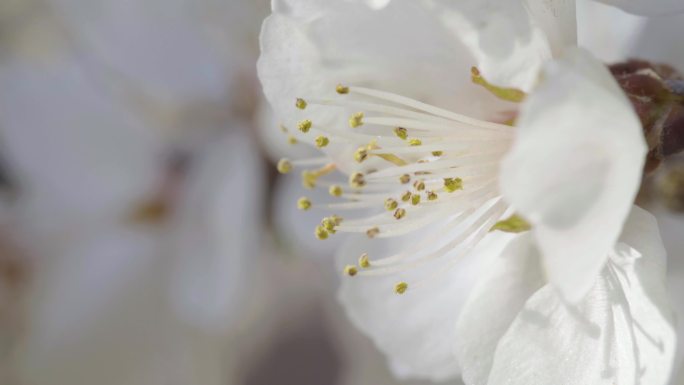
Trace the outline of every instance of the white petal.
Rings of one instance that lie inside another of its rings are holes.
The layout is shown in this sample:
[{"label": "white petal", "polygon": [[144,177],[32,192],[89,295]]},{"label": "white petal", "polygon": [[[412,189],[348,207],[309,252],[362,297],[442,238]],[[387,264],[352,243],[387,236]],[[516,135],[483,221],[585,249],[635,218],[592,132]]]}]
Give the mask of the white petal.
[{"label": "white petal", "polygon": [[678,14],[667,17],[655,18],[647,19],[647,22],[640,36],[635,39],[632,55],[641,58],[670,65],[674,67],[680,71],[684,71],[684,40],[680,38],[684,32],[684,14]]},{"label": "white petal", "polygon": [[26,305],[26,326],[14,360],[16,374],[21,383],[40,385],[98,384],[105,385],[140,384],[160,385],[177,384],[220,384],[222,371],[218,364],[219,352],[216,340],[203,337],[178,321],[166,300],[166,282],[170,260],[166,253],[161,253],[154,232],[137,229],[124,229],[120,225],[82,230],[76,239],[43,243],[44,238],[32,240],[38,248],[47,251],[36,265]]},{"label": "white petal", "polygon": [[[451,269],[436,277],[431,277],[419,287],[412,286],[425,277],[426,271],[430,272],[431,266],[417,267],[403,273],[375,276],[344,277],[338,297],[352,321],[358,328],[371,337],[381,351],[388,356],[396,375],[405,378],[422,378],[440,381],[452,378],[459,373],[459,367],[453,349],[453,338],[454,326],[469,292],[476,280],[510,239],[508,235],[498,234],[481,245],[479,249],[467,256]],[[396,240],[390,245],[383,245],[376,240],[366,241],[352,238],[341,251],[342,263],[356,263],[355,259],[363,252],[368,252],[372,259],[374,255],[384,255],[393,249],[401,249],[406,246],[406,242]],[[393,290],[395,284],[400,281],[409,282],[409,288],[404,295],[396,295]]]},{"label": "white petal", "polygon": [[684,12],[684,4],[679,0],[596,0],[598,1],[621,8],[628,12],[641,15],[654,16],[658,16],[669,15],[673,13]]},{"label": "white petal", "polygon": [[78,43],[90,55],[88,65],[104,67],[114,71],[119,77],[120,84],[135,87],[137,91],[153,93],[155,97],[169,99],[173,101],[186,101],[195,98],[218,98],[222,96],[228,81],[223,70],[226,64],[228,68],[236,63],[225,63],[203,34],[201,21],[194,22],[191,13],[200,11],[193,8],[191,3],[182,0],[164,1],[124,2],[113,0],[88,1],[76,0],[50,0],[58,16],[66,22],[67,26],[78,38]]},{"label": "white petal", "polygon": [[635,207],[621,239],[621,244],[611,256],[611,261],[586,297],[576,305],[565,303],[552,286],[547,286],[539,291],[530,299],[499,343],[488,384],[495,385],[540,385],[553,384],[576,385],[635,385],[639,384],[666,385],[669,379],[676,341],[672,313],[668,302],[663,265],[665,257],[654,218],[642,210]]},{"label": "white petal", "polygon": [[529,90],[537,81],[538,72],[545,61],[562,53],[565,47],[575,45],[577,40],[575,9],[575,0],[558,0],[546,1],[536,0],[474,1],[449,2],[443,14],[445,21],[472,50],[477,59],[477,64],[488,80],[495,84]]},{"label": "white petal", "polygon": [[456,342],[458,358],[461,365],[464,382],[469,385],[486,385],[494,358],[494,354],[500,338],[504,335],[530,296],[543,286],[545,282],[540,264],[540,256],[533,243],[530,233],[522,235],[510,242],[484,277],[480,280],[470,296],[457,323]]},{"label": "white petal", "polygon": [[84,72],[76,57],[60,57],[43,64],[19,59],[8,61],[0,70],[0,86],[7,91],[0,95],[0,130],[3,135],[4,157],[14,173],[27,205],[39,216],[56,226],[63,226],[65,218],[79,217],[84,218],[123,216],[136,204],[151,194],[157,182],[156,177],[160,168],[161,138],[151,129],[144,125],[123,106],[100,88],[97,81]]},{"label": "white petal", "polygon": [[246,129],[236,125],[230,133],[214,140],[195,160],[187,181],[187,188],[182,191],[180,204],[175,216],[171,242],[176,259],[171,286],[171,297],[181,318],[209,332],[216,333],[225,333],[234,328],[235,322],[240,319],[245,302],[249,299],[250,283],[254,281],[253,272],[260,252],[261,220],[263,215],[261,211],[264,188],[261,176],[263,169],[256,147]]},{"label": "white petal", "polygon": [[629,14],[617,8],[590,0],[577,1],[578,37],[578,44],[593,53],[597,58],[606,63],[612,63],[626,60],[634,55],[634,48],[647,21],[645,17]]},{"label": "white petal", "polygon": [[561,290],[568,300],[578,301],[589,289],[620,233],[639,187],[646,150],[646,146],[640,123],[630,104],[604,65],[592,58],[586,51],[573,50],[567,57],[546,66],[545,81],[525,102],[517,125],[518,131],[514,145],[502,164],[501,189],[508,202],[534,225],[533,233],[541,251],[549,280]]},{"label": "white petal", "polygon": [[[486,92],[472,84],[470,78],[470,67],[475,61],[458,37],[444,28],[438,8],[427,6],[425,1],[393,1],[381,10],[372,11],[362,2],[307,0],[280,0],[274,2],[274,13],[264,21],[261,37],[261,55],[258,65],[259,74],[266,96],[280,120],[289,125],[306,117],[321,125],[327,123],[331,116],[311,105],[303,112],[294,107],[295,98],[334,98],[336,84],[362,85],[397,93],[455,111],[466,112],[473,116],[481,116],[486,107],[481,100],[492,98]],[[343,124],[346,128],[346,115],[335,110],[335,117],[344,116]]]}]

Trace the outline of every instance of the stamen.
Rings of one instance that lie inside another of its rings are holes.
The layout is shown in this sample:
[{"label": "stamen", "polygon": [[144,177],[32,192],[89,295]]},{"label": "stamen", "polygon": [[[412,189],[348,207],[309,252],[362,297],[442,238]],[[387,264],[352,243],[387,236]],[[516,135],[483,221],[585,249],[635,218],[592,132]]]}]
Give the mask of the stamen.
[{"label": "stamen", "polygon": [[304,120],[298,123],[298,129],[303,133],[308,133],[311,128],[313,124],[311,120],[307,119]]},{"label": "stamen", "polygon": [[452,193],[458,190],[462,190],[463,188],[463,182],[461,178],[444,178],[444,188],[448,193]]},{"label": "stamen", "polygon": [[306,197],[302,197],[297,201],[297,205],[298,209],[305,211],[309,210],[312,206],[312,202]]},{"label": "stamen", "polygon": [[408,134],[407,129],[406,129],[402,127],[397,127],[394,130],[394,134],[395,132],[396,136],[403,140],[406,140],[408,136]]},{"label": "stamen", "polygon": [[329,140],[326,136],[320,135],[315,138],[315,140],[316,146],[319,148],[323,148],[327,146],[328,145],[330,141]]},{"label": "stamen", "polygon": [[350,117],[349,122],[349,126],[352,128],[356,128],[362,125],[363,125],[364,112],[357,112]]},{"label": "stamen", "polygon": [[405,282],[400,282],[396,284],[394,288],[395,293],[400,294],[404,294],[408,288],[408,284]]},{"label": "stamen", "polygon": [[311,189],[315,188],[317,180],[321,177],[329,174],[333,172],[336,168],[335,163],[330,163],[317,170],[309,170],[303,171],[301,175],[302,179],[302,183],[305,188]]},{"label": "stamen", "polygon": [[401,184],[408,184],[410,182],[411,178],[409,174],[402,174],[399,179]]},{"label": "stamen", "polygon": [[398,220],[403,218],[406,214],[406,210],[402,208],[398,208],[394,213],[394,217]]},{"label": "stamen", "polygon": [[288,144],[293,145],[297,144],[298,142],[297,138],[292,135],[289,135],[288,138]]},{"label": "stamen", "polygon": [[286,158],[281,158],[277,164],[277,169],[279,173],[284,174],[290,173],[293,167],[293,166],[290,160]]},{"label": "stamen", "polygon": [[395,200],[391,198],[388,198],[385,202],[385,208],[387,211],[391,211],[395,210],[398,206],[398,202]]},{"label": "stamen", "polygon": [[433,151],[431,154],[436,157],[439,157],[443,155],[443,151]]},{"label": "stamen", "polygon": [[368,151],[366,148],[366,146],[362,146],[356,150],[354,154],[354,158],[357,163],[361,163],[368,158]]},{"label": "stamen", "polygon": [[419,180],[414,182],[413,186],[417,191],[421,191],[425,189],[425,183],[423,180]]},{"label": "stamen", "polygon": [[378,227],[375,227],[368,229],[366,232],[367,237],[372,239],[373,238],[377,236],[380,232],[379,228]]},{"label": "stamen", "polygon": [[341,186],[337,185],[333,185],[329,187],[329,193],[331,196],[338,197],[342,196],[343,192],[343,190]]},{"label": "stamen", "polygon": [[438,199],[438,195],[434,192],[432,191],[427,191],[427,197],[429,201],[433,201]]},{"label": "stamen", "polygon": [[499,221],[491,227],[490,231],[499,231],[511,233],[519,233],[531,230],[531,224],[519,215],[515,214],[503,220]]},{"label": "stamen", "polygon": [[358,260],[359,266],[362,268],[367,268],[371,267],[369,256],[367,253],[365,253],[361,255]]},{"label": "stamen", "polygon": [[345,86],[341,85],[343,84],[338,84],[336,87],[336,91],[337,93],[342,95],[350,93],[349,92],[349,87]]},{"label": "stamen", "polygon": [[360,188],[364,186],[365,186],[366,182],[365,183],[364,175],[361,173],[357,172],[352,174],[351,174],[349,178],[349,183],[351,187],[356,188]]},{"label": "stamen", "polygon": [[344,273],[349,276],[352,277],[356,275],[357,275],[358,271],[357,267],[353,265],[347,265],[344,269]]},{"label": "stamen", "polygon": [[417,194],[414,194],[411,199],[411,202],[413,206],[415,206],[419,204],[421,199],[421,196]]},{"label": "stamen", "polygon": [[412,140],[411,138],[408,142],[410,146],[418,146],[422,145],[422,141],[420,139],[414,138]]},{"label": "stamen", "polygon": [[412,193],[410,191],[406,191],[403,195],[402,193],[401,199],[402,201],[407,202],[411,199]]},{"label": "stamen", "polygon": [[518,103],[523,101],[526,95],[524,92],[518,89],[510,88],[505,88],[497,86],[491,84],[482,76],[480,72],[476,67],[471,67],[471,78],[474,83],[482,86],[490,92],[499,98],[507,101],[514,102]]},{"label": "stamen", "polygon": [[306,109],[307,105],[307,103],[304,99],[300,98],[297,98],[295,104],[296,108],[303,110]]},{"label": "stamen", "polygon": [[317,226],[315,230],[315,235],[317,239],[322,240],[326,240],[329,236],[329,234],[327,230],[321,226]]}]

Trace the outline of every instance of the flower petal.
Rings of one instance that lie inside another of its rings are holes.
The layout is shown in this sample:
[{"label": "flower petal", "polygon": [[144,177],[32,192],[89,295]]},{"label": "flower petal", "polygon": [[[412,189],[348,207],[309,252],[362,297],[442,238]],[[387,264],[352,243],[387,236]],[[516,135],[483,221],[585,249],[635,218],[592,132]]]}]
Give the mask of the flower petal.
[{"label": "flower petal", "polygon": [[628,12],[640,15],[653,16],[658,16],[669,15],[673,13],[684,12],[684,4],[679,0],[596,0],[600,2],[618,7]]},{"label": "flower petal", "polygon": [[442,13],[445,21],[471,49],[476,57],[478,66],[488,80],[494,84],[528,90],[537,83],[539,70],[545,61],[560,54],[566,46],[575,46],[577,40],[575,6],[575,0],[554,0],[550,1],[532,0],[516,0],[494,1],[471,0],[447,3]]},{"label": "flower petal", "polygon": [[[339,293],[339,299],[353,322],[358,328],[371,337],[381,351],[387,355],[396,375],[402,378],[421,378],[440,381],[452,378],[459,373],[459,366],[453,351],[453,329],[462,307],[473,284],[511,237],[507,234],[496,234],[463,259],[458,265],[418,287],[412,286],[426,270],[430,272],[430,267],[418,267],[399,274],[371,276],[344,277]],[[383,245],[376,240],[370,242],[351,237],[340,253],[342,264],[355,263],[354,259],[364,252],[368,252],[371,257],[380,253],[386,253],[392,248],[400,250],[406,246],[406,242],[393,241],[391,246]],[[402,295],[396,295],[392,288],[399,281],[409,282],[409,289]]]},{"label": "flower petal", "polygon": [[[393,1],[383,8],[373,12],[363,1],[279,0],[274,2],[273,14],[264,21],[261,37],[261,56],[258,63],[259,76],[266,96],[279,119],[289,126],[304,118],[312,119],[315,124],[330,125],[333,118],[324,112],[332,109],[309,105],[304,112],[294,108],[295,98],[332,99],[335,95],[336,84],[361,85],[408,96],[421,101],[476,117],[485,115],[483,100],[492,98],[485,91],[471,83],[470,67],[475,61],[458,37],[444,27],[437,7],[432,7],[423,1]],[[346,115],[335,109],[334,118],[345,117],[344,121],[333,121],[347,127]]]},{"label": "flower petal", "polygon": [[544,265],[549,279],[571,301],[577,301],[589,290],[619,235],[639,187],[646,150],[646,146],[640,123],[630,104],[606,68],[585,51],[578,49],[572,51],[563,59],[549,64],[544,72],[546,80],[529,98],[523,107],[518,123],[519,130],[514,145],[502,164],[501,189],[508,202],[534,225],[533,232],[543,257]]},{"label": "flower petal", "polygon": [[243,127],[236,126],[233,131],[211,143],[199,157],[197,167],[191,170],[187,186],[182,192],[180,203],[173,221],[173,248],[176,258],[171,285],[171,297],[180,318],[210,333],[225,333],[231,330],[243,314],[242,309],[249,297],[244,294],[251,291],[252,274],[260,254],[259,248],[261,232],[261,196],[263,192],[262,167],[256,146]]},{"label": "flower petal", "polygon": [[544,285],[544,279],[540,264],[540,256],[534,245],[531,234],[526,233],[511,241],[492,268],[473,290],[458,321],[456,330],[457,352],[462,368],[464,383],[471,385],[486,384],[499,340],[506,332],[530,296]]},{"label": "flower petal", "polygon": [[610,264],[604,269],[595,285],[584,299],[576,305],[565,303],[552,286],[547,286],[539,291],[530,299],[499,343],[488,383],[499,385],[585,384],[610,385],[635,385],[640,384],[667,385],[672,367],[676,338],[673,326],[673,316],[668,302],[664,271],[665,255],[654,218],[646,212],[635,207],[620,239],[621,243],[612,254]]}]

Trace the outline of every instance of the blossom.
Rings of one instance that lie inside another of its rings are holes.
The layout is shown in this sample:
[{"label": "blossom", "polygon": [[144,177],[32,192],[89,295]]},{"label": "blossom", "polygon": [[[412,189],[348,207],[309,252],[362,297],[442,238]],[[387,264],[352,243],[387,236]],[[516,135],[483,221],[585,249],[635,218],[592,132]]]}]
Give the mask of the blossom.
[{"label": "blossom", "polygon": [[[373,215],[327,216],[314,232],[322,240],[341,232],[361,233],[374,240],[353,239],[341,252],[341,270],[352,278],[343,282],[339,297],[354,323],[373,338],[399,376],[445,380],[466,369],[452,354],[462,340],[451,335],[474,285],[500,262],[494,260],[511,236],[490,230],[520,232],[532,228],[529,235],[540,255],[540,265],[557,300],[574,307],[590,296],[600,275],[610,263],[639,186],[646,149],[639,119],[607,68],[583,50],[566,48],[575,42],[574,2],[405,2],[395,0],[368,8],[358,2],[274,1],[274,13],[264,22],[259,73],[266,94],[291,139],[320,148],[326,156],[278,163],[280,172],[288,173],[298,167],[320,166],[302,173],[305,188],[322,187],[345,202],[325,204],[303,197],[300,209],[360,210]],[[337,173],[348,179],[348,186],[327,178]],[[660,379],[669,376],[667,363],[657,368]],[[665,350],[657,362],[666,363],[670,352]]]}]

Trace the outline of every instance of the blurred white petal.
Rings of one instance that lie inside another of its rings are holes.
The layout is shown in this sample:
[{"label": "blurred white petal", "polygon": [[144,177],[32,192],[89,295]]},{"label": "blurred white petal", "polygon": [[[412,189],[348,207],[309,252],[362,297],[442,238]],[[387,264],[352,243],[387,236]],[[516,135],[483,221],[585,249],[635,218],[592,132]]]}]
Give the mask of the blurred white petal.
[{"label": "blurred white petal", "polygon": [[179,312],[179,316],[209,332],[225,333],[235,327],[235,321],[240,319],[245,302],[250,300],[251,284],[254,280],[255,267],[262,252],[260,246],[263,236],[262,228],[264,187],[263,168],[258,151],[248,131],[238,126],[227,134],[213,140],[196,159],[188,177],[186,188],[181,193],[181,201],[175,214],[170,249],[176,256],[171,287],[171,296]]},{"label": "blurred white petal", "polygon": [[561,60],[552,63],[546,68],[545,80],[526,101],[517,123],[519,129],[513,147],[502,164],[501,188],[504,195],[514,208],[534,225],[533,233],[543,255],[544,265],[549,278],[571,302],[579,300],[590,288],[596,274],[603,268],[608,252],[615,244],[639,187],[646,150],[646,146],[640,122],[631,105],[605,66],[585,51],[576,50]]}]

